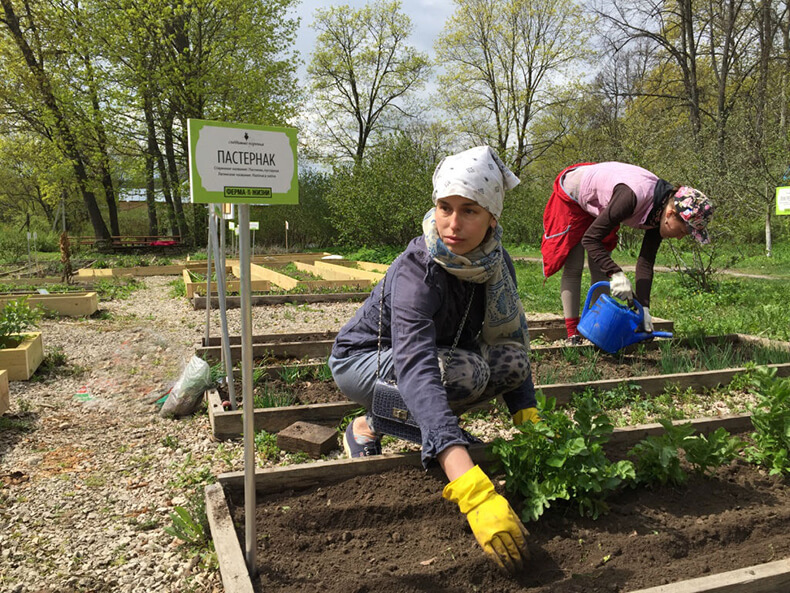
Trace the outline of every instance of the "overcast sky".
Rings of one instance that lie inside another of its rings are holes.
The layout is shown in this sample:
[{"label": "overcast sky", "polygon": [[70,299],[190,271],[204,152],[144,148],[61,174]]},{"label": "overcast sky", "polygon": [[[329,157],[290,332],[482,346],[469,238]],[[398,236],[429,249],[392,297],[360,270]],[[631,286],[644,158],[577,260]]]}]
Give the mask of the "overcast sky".
[{"label": "overcast sky", "polygon": [[[434,58],[433,43],[444,26],[445,21],[453,11],[454,3],[449,0],[401,0],[401,11],[410,17],[413,29],[407,43],[419,51],[427,53],[430,58]],[[300,53],[305,64],[309,63],[311,54],[314,48],[316,33],[311,27],[315,9],[346,4],[359,9],[367,3],[363,0],[302,0],[297,6],[293,16],[302,18],[297,35],[296,48]],[[305,74],[305,65],[299,71],[301,79]]]}]

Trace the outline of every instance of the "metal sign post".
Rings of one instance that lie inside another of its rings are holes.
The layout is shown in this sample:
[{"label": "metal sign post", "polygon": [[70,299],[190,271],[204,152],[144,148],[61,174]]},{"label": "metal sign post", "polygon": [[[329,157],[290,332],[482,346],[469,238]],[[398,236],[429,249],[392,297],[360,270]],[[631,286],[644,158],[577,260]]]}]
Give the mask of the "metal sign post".
[{"label": "metal sign post", "polygon": [[206,251],[207,256],[206,291],[206,316],[205,339],[205,346],[208,347],[210,338],[210,321],[211,299],[211,286],[212,234],[215,232],[216,222],[215,206],[209,205],[208,209],[209,223]]},{"label": "metal sign post", "polygon": [[[248,571],[251,576],[256,573],[256,523],[254,425],[254,413],[252,386],[252,345],[250,205],[265,204],[298,204],[297,147],[296,129],[291,128],[271,127],[188,119],[190,190],[193,203],[230,203],[239,205],[239,233],[241,316],[241,359],[244,447],[245,545],[245,557]],[[226,311],[224,284],[224,223],[221,227],[222,251],[215,242],[218,289],[223,319]],[[223,347],[228,344],[226,326],[223,330]],[[229,388],[233,381],[232,368],[228,370]],[[226,369],[230,363],[230,351],[226,355]],[[217,241],[216,232],[211,239]]]},{"label": "metal sign post", "polygon": [[[244,464],[245,468],[255,468],[253,381],[251,293],[251,264],[249,205],[240,205],[239,209],[240,289],[242,362],[242,385]],[[245,556],[248,567],[256,567],[256,496],[254,472],[245,472],[244,487],[245,509]]]}]

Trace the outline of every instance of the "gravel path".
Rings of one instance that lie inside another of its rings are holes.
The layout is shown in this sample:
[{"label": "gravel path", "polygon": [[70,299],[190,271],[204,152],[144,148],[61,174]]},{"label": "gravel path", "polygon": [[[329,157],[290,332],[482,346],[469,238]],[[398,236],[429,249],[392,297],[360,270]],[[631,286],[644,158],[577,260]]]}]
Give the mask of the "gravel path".
[{"label": "gravel path", "polygon": [[[99,314],[89,319],[46,319],[41,323],[46,353],[63,353],[68,363],[42,380],[11,383],[11,408],[4,416],[6,429],[0,431],[0,591],[7,593],[116,592],[221,592],[219,572],[183,547],[162,529],[173,524],[168,515],[213,475],[242,468],[242,444],[213,442],[207,414],[176,421],[161,418],[152,403],[173,385],[205,333],[205,311],[194,311],[185,299],[170,297],[169,277],[144,278],[145,287],[124,300],[101,303]],[[336,330],[353,314],[360,303],[258,306],[253,311],[254,334]],[[230,333],[240,334],[239,309],[228,311]],[[212,335],[219,335],[219,315],[212,311]]]}]

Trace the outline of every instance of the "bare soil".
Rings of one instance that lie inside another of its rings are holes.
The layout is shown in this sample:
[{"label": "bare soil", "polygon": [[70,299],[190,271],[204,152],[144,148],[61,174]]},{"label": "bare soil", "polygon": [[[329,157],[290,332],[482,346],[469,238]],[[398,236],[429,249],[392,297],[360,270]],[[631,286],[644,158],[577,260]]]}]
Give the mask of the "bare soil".
[{"label": "bare soil", "polygon": [[[306,590],[343,593],[493,592],[568,593],[625,592],[693,578],[790,557],[790,481],[769,475],[739,460],[718,470],[714,477],[692,476],[686,486],[623,491],[611,500],[612,512],[596,520],[581,518],[575,508],[566,505],[550,508],[538,522],[528,524],[531,561],[523,573],[513,577],[499,570],[481,551],[457,506],[440,497],[446,481],[439,470],[402,469],[370,477],[357,477],[334,485],[258,498],[257,520],[259,573],[253,580],[255,592],[300,593]],[[232,512],[240,540],[244,541],[243,501],[240,494],[233,501]],[[518,500],[510,500],[518,512]]]}]

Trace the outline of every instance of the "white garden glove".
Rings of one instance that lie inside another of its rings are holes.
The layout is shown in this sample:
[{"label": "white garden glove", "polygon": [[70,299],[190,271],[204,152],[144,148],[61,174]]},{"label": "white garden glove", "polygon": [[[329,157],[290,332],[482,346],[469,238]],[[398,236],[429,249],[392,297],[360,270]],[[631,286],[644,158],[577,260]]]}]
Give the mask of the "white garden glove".
[{"label": "white garden glove", "polygon": [[644,317],[643,325],[644,331],[652,333],[654,330],[654,328],[651,315],[648,307],[643,307],[643,311]]},{"label": "white garden glove", "polygon": [[631,302],[633,299],[633,293],[630,282],[624,272],[617,272],[612,275],[610,281],[610,295],[621,300]]}]

